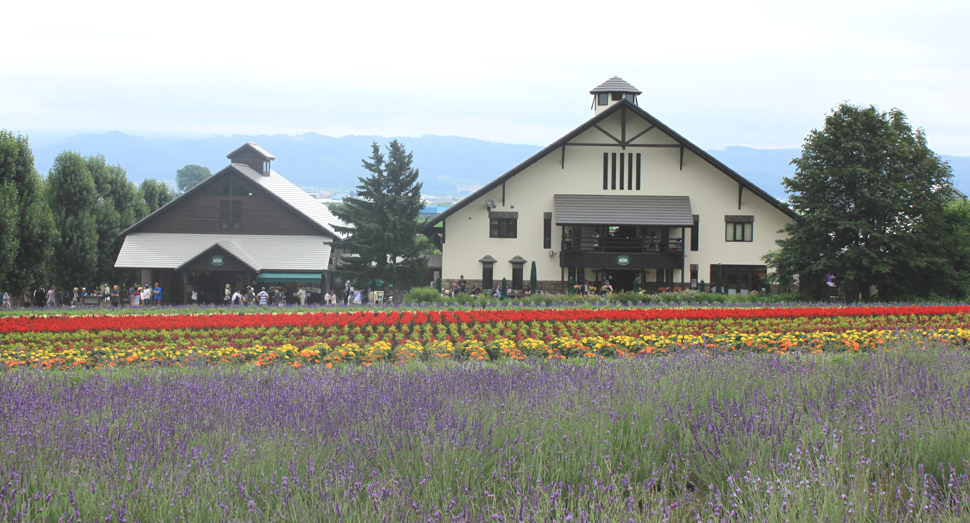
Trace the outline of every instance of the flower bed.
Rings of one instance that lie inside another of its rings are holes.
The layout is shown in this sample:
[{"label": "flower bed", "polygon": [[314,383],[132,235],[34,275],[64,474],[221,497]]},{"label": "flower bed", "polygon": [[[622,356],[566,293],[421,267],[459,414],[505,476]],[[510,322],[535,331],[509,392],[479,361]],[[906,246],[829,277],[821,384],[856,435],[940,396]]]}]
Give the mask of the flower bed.
[{"label": "flower bed", "polygon": [[449,359],[468,360],[542,358],[552,359],[644,356],[686,350],[714,353],[741,351],[770,352],[817,352],[885,349],[900,341],[918,345],[929,341],[963,345],[970,341],[970,306],[935,306],[931,307],[882,307],[727,309],[656,309],[417,311],[281,314],[233,314],[142,316],[25,316],[0,318],[0,362],[7,367],[23,366],[57,368],[133,365],[182,365],[220,363],[305,366]]}]

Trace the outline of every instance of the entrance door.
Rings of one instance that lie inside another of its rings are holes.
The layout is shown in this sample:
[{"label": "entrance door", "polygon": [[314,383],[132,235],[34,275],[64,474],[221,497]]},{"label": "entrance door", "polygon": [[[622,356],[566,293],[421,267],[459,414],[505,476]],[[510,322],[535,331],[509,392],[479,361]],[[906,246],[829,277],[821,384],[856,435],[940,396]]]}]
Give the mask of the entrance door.
[{"label": "entrance door", "polygon": [[631,292],[633,288],[633,283],[636,277],[640,274],[640,270],[609,270],[605,272],[606,276],[610,281],[615,293],[616,292]]},{"label": "entrance door", "polygon": [[[248,279],[248,273],[239,271],[189,271],[187,278],[189,287],[194,286],[199,290],[199,304],[222,304],[226,285],[230,285],[231,291],[241,290],[245,289]],[[190,289],[187,294],[191,296]]]}]

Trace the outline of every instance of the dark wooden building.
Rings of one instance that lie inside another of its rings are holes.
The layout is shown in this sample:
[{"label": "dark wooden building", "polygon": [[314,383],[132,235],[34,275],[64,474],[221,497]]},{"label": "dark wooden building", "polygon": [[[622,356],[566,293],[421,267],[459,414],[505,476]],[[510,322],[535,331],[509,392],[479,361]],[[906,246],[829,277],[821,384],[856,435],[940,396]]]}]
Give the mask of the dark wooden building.
[{"label": "dark wooden building", "polygon": [[332,245],[342,239],[333,226],[341,224],[326,207],[270,168],[275,157],[250,141],[228,155],[231,164],[123,232],[125,240],[116,262],[115,267],[142,270],[141,284],[159,282],[163,289],[163,302],[167,304],[186,303],[192,286],[200,292],[200,302],[221,304],[227,284],[234,291],[252,285],[258,291],[261,286],[282,286],[291,294],[302,284],[319,293],[328,286],[327,272],[336,258]]}]

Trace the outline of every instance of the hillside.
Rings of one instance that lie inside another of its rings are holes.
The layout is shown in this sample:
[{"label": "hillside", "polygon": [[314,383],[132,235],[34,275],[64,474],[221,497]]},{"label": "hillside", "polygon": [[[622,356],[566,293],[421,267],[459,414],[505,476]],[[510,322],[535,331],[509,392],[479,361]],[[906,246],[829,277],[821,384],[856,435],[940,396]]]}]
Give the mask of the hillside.
[{"label": "hillside", "polygon": [[[361,167],[361,160],[370,154],[370,145],[374,141],[384,145],[392,139],[378,136],[346,136],[337,138],[311,133],[298,135],[218,136],[201,139],[147,139],[116,132],[99,134],[80,134],[35,149],[36,167],[42,175],[48,172],[55,156],[62,150],[75,150],[85,155],[103,154],[109,163],[118,163],[127,170],[129,178],[138,184],[147,177],[174,183],[176,170],[188,164],[206,165],[214,174],[229,163],[225,155],[247,141],[255,142],[276,156],[273,168],[298,185],[347,192],[356,186],[358,177],[367,174]],[[509,170],[540,150],[539,146],[500,143],[452,136],[425,135],[420,137],[397,138],[414,154],[414,165],[419,168],[426,195],[465,195]],[[785,197],[781,179],[794,173],[790,161],[800,153],[799,149],[759,149],[735,146],[707,152],[780,200]],[[956,187],[966,193],[970,192],[970,156],[944,156],[953,168]]]}]

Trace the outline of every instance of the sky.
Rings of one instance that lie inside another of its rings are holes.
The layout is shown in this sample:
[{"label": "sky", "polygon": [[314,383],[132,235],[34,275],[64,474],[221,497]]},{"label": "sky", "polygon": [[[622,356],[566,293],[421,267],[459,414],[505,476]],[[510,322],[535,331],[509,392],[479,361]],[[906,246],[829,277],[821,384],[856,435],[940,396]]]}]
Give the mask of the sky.
[{"label": "sky", "polygon": [[144,137],[198,137],[239,134],[296,134],[408,136],[454,135],[508,143],[547,145],[593,116],[590,90],[615,75],[640,88],[639,106],[708,151],[734,145],[762,148],[800,147],[807,133],[824,125],[824,117],[842,102],[904,110],[912,126],[924,128],[931,147],[939,154],[970,155],[970,1],[660,2],[547,2],[517,1],[465,2],[383,1],[359,2],[222,2],[174,0],[163,4],[125,1],[55,2],[39,0],[5,4],[0,59],[0,127],[28,135],[36,146],[80,132],[118,131]]}]

